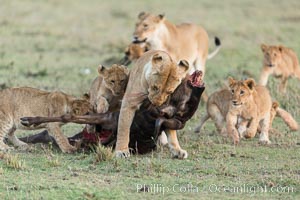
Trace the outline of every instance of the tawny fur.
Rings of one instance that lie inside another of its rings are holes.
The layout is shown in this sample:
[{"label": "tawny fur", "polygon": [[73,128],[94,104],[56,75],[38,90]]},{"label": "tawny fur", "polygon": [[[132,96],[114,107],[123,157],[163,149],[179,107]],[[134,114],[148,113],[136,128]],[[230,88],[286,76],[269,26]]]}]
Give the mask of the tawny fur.
[{"label": "tawny fur", "polygon": [[22,87],[18,88],[10,88],[0,91],[1,98],[0,107],[0,149],[4,151],[8,150],[10,147],[3,143],[3,139],[6,135],[11,142],[16,146],[20,148],[27,148],[27,144],[19,140],[14,133],[17,129],[32,130],[43,128],[46,128],[54,137],[60,148],[63,152],[70,153],[76,150],[76,148],[69,144],[67,139],[63,134],[60,128],[61,123],[53,123],[45,124],[33,127],[26,127],[20,123],[20,118],[26,116],[43,116],[47,117],[68,114],[80,115],[88,113],[91,109],[90,103],[85,99],[79,99],[61,92],[48,92],[37,89],[26,87]]},{"label": "tawny fur", "polygon": [[182,59],[188,60],[190,66],[189,73],[192,74],[196,70],[200,70],[205,74],[205,67],[207,57],[212,57],[219,51],[220,47],[219,41],[217,42],[218,48],[212,53],[208,56],[208,35],[205,29],[201,27],[194,24],[187,23],[183,23],[179,25],[175,25],[167,20],[165,18],[163,15],[156,15],[148,13],[142,12],[138,15],[138,20],[133,36],[135,41],[141,42],[145,42],[149,43],[150,49],[153,50],[160,50],[165,51],[177,62]]},{"label": "tawny fur", "polygon": [[126,87],[128,80],[129,74],[129,70],[126,66],[120,65],[115,64],[108,68],[100,65],[98,69],[99,76],[94,80],[89,90],[90,102],[93,105],[95,112],[99,113],[112,112],[120,109],[121,101],[125,92]]},{"label": "tawny fur", "polygon": [[264,55],[263,63],[263,67],[261,72],[260,79],[259,83],[264,86],[266,86],[268,81],[268,76],[273,75],[281,79],[281,82],[279,87],[279,91],[282,92],[286,92],[287,82],[289,77],[297,77],[300,81],[300,68],[298,59],[296,54],[292,49],[279,45],[281,46],[275,46],[262,44],[261,49]]},{"label": "tawny fur", "polygon": [[[166,52],[160,51],[148,51],[139,58],[131,70],[129,79],[125,94],[122,102],[118,125],[118,136],[116,146],[116,156],[119,157],[129,156],[129,151],[128,147],[129,139],[129,132],[136,109],[137,111],[147,97],[154,106],[158,106],[162,105],[178,86],[186,75],[188,70],[188,65],[187,61],[180,61],[178,65],[176,64]],[[172,130],[170,134],[172,139],[169,142],[170,145],[174,145],[174,147],[179,154],[182,151],[178,143],[176,135]]]}]

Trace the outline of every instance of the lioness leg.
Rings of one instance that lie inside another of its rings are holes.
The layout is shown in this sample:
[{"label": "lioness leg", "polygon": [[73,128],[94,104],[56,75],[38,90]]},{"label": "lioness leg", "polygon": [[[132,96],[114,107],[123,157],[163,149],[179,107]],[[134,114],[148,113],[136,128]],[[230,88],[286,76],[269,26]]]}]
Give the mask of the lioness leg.
[{"label": "lioness leg", "polygon": [[270,117],[270,113],[267,113],[264,118],[261,122],[261,131],[259,139],[259,143],[264,144],[270,144],[269,135]]},{"label": "lioness leg", "polygon": [[129,157],[130,155],[128,145],[129,144],[130,128],[131,125],[135,114],[136,108],[133,108],[129,106],[122,106],[120,111],[118,125],[118,132],[117,136],[116,149],[115,154],[116,152],[116,157]]},{"label": "lioness leg", "polygon": [[269,75],[272,73],[271,69],[267,68],[268,67],[263,67],[262,71],[261,72],[259,83],[261,85],[266,86],[267,84]]},{"label": "lioness leg", "polygon": [[77,150],[76,149],[75,147],[69,144],[68,140],[63,134],[59,125],[59,123],[50,123],[47,125],[47,129],[49,133],[53,135],[57,143],[61,150],[65,153],[72,153]]},{"label": "lioness leg", "polygon": [[181,148],[178,141],[177,134],[176,130],[171,130],[167,129],[166,131],[165,129],[166,135],[167,133],[169,147],[172,155],[172,157],[176,158],[183,159],[188,157],[188,153],[185,150],[181,149]]},{"label": "lioness leg", "polygon": [[286,93],[286,90],[288,77],[286,77],[282,76],[281,81],[279,88],[279,91],[283,93]]}]

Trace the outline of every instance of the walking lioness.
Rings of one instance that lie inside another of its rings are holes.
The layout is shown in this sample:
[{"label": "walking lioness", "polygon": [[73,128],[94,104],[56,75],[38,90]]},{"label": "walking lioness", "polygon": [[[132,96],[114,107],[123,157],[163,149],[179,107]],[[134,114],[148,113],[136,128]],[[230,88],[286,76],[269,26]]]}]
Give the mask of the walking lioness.
[{"label": "walking lioness", "polygon": [[76,148],[69,144],[68,140],[63,134],[60,128],[61,123],[55,123],[43,124],[33,127],[27,127],[20,123],[20,118],[24,116],[59,116],[65,114],[71,114],[80,115],[88,113],[91,108],[90,103],[85,99],[79,99],[61,92],[48,92],[37,89],[26,87],[22,87],[18,88],[10,88],[0,91],[1,98],[0,105],[0,150],[5,151],[9,149],[10,147],[4,143],[3,139],[7,135],[8,140],[18,147],[23,149],[27,148],[27,144],[19,140],[14,133],[16,129],[33,130],[42,128],[46,128],[54,137],[60,148],[63,152],[70,153],[76,150]]},{"label": "walking lioness", "polygon": [[[154,106],[161,106],[173,92],[185,77],[188,71],[189,66],[187,61],[182,60],[177,65],[166,52],[160,51],[154,51],[152,50],[147,52],[141,57],[139,58],[131,70],[127,87],[124,96],[121,107],[118,125],[118,131],[116,147],[116,157],[125,157],[129,156],[129,151],[128,147],[129,141],[129,132],[136,110],[138,110],[144,100],[148,98]],[[179,147],[176,134],[176,131],[166,131],[171,146],[178,154],[181,154],[182,149]]]},{"label": "walking lioness", "polygon": [[199,26],[193,24],[187,23],[183,23],[179,25],[175,25],[167,20],[165,19],[164,15],[156,15],[148,13],[142,12],[138,15],[138,21],[135,30],[133,34],[133,38],[134,42],[147,42],[149,45],[149,49],[154,50],[160,50],[165,51],[178,63],[180,59],[184,59],[188,61],[190,66],[189,73],[192,74],[196,70],[202,71],[204,77],[206,59],[209,59],[216,55],[219,50],[221,46],[220,40],[217,38],[215,39],[215,43],[218,48],[215,51],[208,55],[208,35],[205,29]]}]

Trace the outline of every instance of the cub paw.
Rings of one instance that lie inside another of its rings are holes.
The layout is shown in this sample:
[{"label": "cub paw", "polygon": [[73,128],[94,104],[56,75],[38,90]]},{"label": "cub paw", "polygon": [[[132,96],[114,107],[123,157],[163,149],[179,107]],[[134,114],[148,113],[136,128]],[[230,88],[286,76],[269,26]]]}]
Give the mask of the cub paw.
[{"label": "cub paw", "polygon": [[97,113],[106,113],[109,109],[109,105],[107,101],[105,100],[100,101],[97,105]]},{"label": "cub paw", "polygon": [[260,138],[259,143],[259,144],[263,145],[267,145],[271,144],[270,140],[266,139],[262,140]]},{"label": "cub paw", "polygon": [[129,150],[122,150],[124,151],[117,150],[119,151],[115,151],[115,154],[117,158],[126,158],[130,157],[130,153]]},{"label": "cub paw", "polygon": [[179,149],[177,150],[173,149],[172,151],[171,149],[172,158],[182,159],[186,159],[188,156],[188,155],[187,151],[183,150],[184,149]]}]

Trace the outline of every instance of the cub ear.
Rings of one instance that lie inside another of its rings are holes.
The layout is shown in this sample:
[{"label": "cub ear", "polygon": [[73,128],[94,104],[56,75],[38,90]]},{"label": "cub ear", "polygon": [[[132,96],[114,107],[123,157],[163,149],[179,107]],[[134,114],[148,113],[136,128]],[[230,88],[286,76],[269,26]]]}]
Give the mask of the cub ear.
[{"label": "cub ear", "polygon": [[72,112],[76,115],[81,115],[86,114],[91,110],[91,106],[89,102],[87,100],[77,99],[72,102]]},{"label": "cub ear", "polygon": [[283,49],[283,46],[279,45],[281,46],[278,46],[278,50],[282,53]]},{"label": "cub ear", "polygon": [[233,84],[234,85],[236,82],[236,80],[231,77],[228,77],[229,88],[230,86],[231,88]]},{"label": "cub ear", "polygon": [[90,99],[90,95],[88,93],[84,93],[82,96],[82,99],[89,101]]},{"label": "cub ear", "polygon": [[124,69],[124,72],[128,77],[130,73],[130,69],[127,67],[123,65],[120,66]]},{"label": "cub ear", "polygon": [[180,68],[184,70],[185,73],[189,68],[189,64],[188,61],[184,60],[180,60],[180,61],[178,65]]},{"label": "cub ear", "polygon": [[256,84],[254,80],[255,79],[250,78],[248,79],[247,79],[244,81],[246,85],[247,85],[250,90],[253,90]]},{"label": "cub ear", "polygon": [[275,102],[272,102],[272,108],[276,110],[279,106],[279,103],[277,101],[273,101]]},{"label": "cub ear", "polygon": [[262,52],[265,52],[267,49],[267,45],[263,44],[261,44],[261,48]]},{"label": "cub ear", "polygon": [[98,71],[99,75],[102,75],[103,77],[104,73],[105,75],[106,69],[103,65],[99,65],[98,67]]}]

